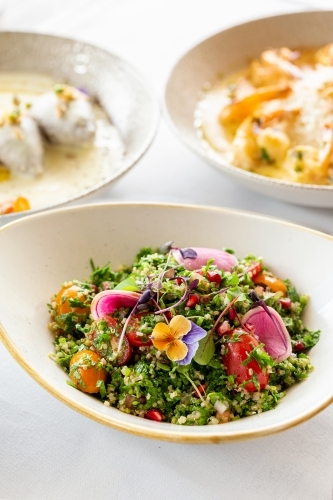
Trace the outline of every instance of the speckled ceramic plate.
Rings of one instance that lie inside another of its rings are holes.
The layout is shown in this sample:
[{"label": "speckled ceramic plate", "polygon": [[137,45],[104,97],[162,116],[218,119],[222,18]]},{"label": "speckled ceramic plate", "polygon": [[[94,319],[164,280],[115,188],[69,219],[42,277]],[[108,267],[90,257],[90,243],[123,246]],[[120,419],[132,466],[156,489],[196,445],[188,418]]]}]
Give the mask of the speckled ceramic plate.
[{"label": "speckled ceramic plate", "polygon": [[[14,357],[33,378],[58,399],[84,415],[106,425],[143,436],[178,442],[212,443],[258,437],[283,430],[305,421],[333,402],[333,299],[332,293],[333,271],[332,263],[333,237],[283,221],[259,215],[220,208],[146,203],[125,203],[84,206],[60,209],[30,216],[11,223],[0,229],[0,338]],[[47,356],[53,349],[53,336],[47,327],[49,317],[46,304],[64,281],[75,278],[82,279],[90,275],[90,257],[98,266],[109,262],[113,268],[121,264],[131,264],[138,250],[144,246],[157,247],[170,239],[180,246],[205,246],[213,248],[232,247],[240,258],[250,253],[263,256],[267,264],[277,275],[290,278],[300,292],[311,294],[304,321],[310,329],[321,329],[321,340],[309,353],[315,369],[306,380],[291,387],[276,409],[222,425],[186,426],[155,422],[123,413],[114,408],[105,406],[97,399],[72,388],[66,383],[67,375]],[[314,250],[319,257],[314,260]]]},{"label": "speckled ceramic plate", "polygon": [[[68,83],[87,92],[92,98],[97,124],[97,130],[94,146],[88,150],[73,150],[46,145],[46,157],[45,172],[40,178],[31,180],[14,177],[0,183],[0,202],[21,195],[29,199],[32,212],[61,205],[92,193],[113,181],[128,171],[146,151],[152,140],[156,130],[159,116],[158,104],[148,85],[136,70],[130,65],[107,51],[83,42],[52,36],[30,33],[2,32],[0,38],[0,112],[12,95],[17,95],[23,103],[41,93],[50,89],[54,83]],[[1,224],[18,215],[11,214],[0,217]]]},{"label": "speckled ceramic plate", "polygon": [[322,11],[320,12],[306,12],[282,15],[252,21],[223,31],[207,39],[192,49],[180,59],[171,72],[166,88],[165,97],[166,114],[176,134],[193,150],[223,173],[231,176],[248,187],[265,195],[291,203],[310,206],[333,207],[333,186],[324,186],[295,183],[266,177],[237,168],[225,160],[212,148],[200,138],[194,125],[196,107],[205,85],[217,82],[220,74],[226,75],[246,67],[251,59],[258,57],[263,50],[272,47],[284,47],[301,48],[320,47],[333,41],[333,12]]}]

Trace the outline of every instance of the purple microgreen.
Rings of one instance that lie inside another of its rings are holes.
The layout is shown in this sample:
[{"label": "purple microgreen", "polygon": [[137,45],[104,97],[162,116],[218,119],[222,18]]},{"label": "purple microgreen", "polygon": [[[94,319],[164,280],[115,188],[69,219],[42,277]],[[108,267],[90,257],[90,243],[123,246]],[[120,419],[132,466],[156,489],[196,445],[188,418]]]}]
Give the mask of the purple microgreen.
[{"label": "purple microgreen", "polygon": [[138,300],[137,306],[142,305],[140,304],[145,304],[151,300],[152,296],[152,292],[150,289],[146,289],[142,294],[140,298]]},{"label": "purple microgreen", "polygon": [[173,279],[175,276],[175,269],[173,268],[171,268],[164,273],[164,278],[171,279]]},{"label": "purple microgreen", "polygon": [[172,247],[173,241],[169,241],[165,243],[159,248],[159,253],[163,254],[164,255],[170,252],[170,251]]},{"label": "purple microgreen", "polygon": [[197,253],[194,249],[190,248],[184,249],[178,248],[179,251],[184,259],[189,258],[189,259],[193,259],[197,258]]},{"label": "purple microgreen", "polygon": [[171,257],[171,253],[169,253],[167,257],[167,259],[165,265],[163,269],[160,273],[156,281],[157,299],[157,303],[159,300],[159,291],[162,287],[162,283],[164,275],[167,271],[166,271]]},{"label": "purple microgreen", "polygon": [[158,313],[163,314],[164,318],[165,318],[166,324],[169,324],[169,321],[166,315],[162,310],[159,305],[155,300],[156,299],[152,299],[152,301],[155,305],[158,310]]},{"label": "purple microgreen", "polygon": [[128,316],[122,330],[119,340],[118,344],[117,355],[121,352],[121,349],[126,332],[129,322],[134,313],[137,311],[137,308],[139,304],[137,303]]},{"label": "purple microgreen", "polygon": [[185,290],[181,298],[174,304],[173,305],[166,308],[158,311],[153,314],[157,314],[167,312],[183,303],[186,299],[187,300],[189,293],[189,289],[185,280],[183,280],[185,285]]},{"label": "purple microgreen", "polygon": [[232,300],[225,308],[221,313],[215,322],[211,332],[214,332],[223,316],[225,315],[237,300],[239,297],[240,296],[235,296]]},{"label": "purple microgreen", "polygon": [[147,304],[141,304],[137,306],[137,311],[139,312],[148,310],[149,308]]},{"label": "purple microgreen", "polygon": [[256,305],[257,306],[261,306],[271,319],[275,329],[277,331],[283,342],[285,349],[288,347],[286,339],[284,334],[279,324],[269,310],[268,307],[264,301],[264,300],[260,299],[257,293],[253,290],[249,293],[249,295],[251,299]]},{"label": "purple microgreen", "polygon": [[197,279],[193,280],[190,284],[190,290],[191,290],[195,289],[198,285],[199,283],[199,279]]},{"label": "purple microgreen", "polygon": [[[178,371],[184,375],[191,384],[195,390],[198,396],[204,404],[204,402],[205,402],[203,397],[198,388],[194,382],[188,375],[185,370],[178,369]],[[180,366],[182,366],[181,364]]]},{"label": "purple microgreen", "polygon": [[261,299],[260,298],[255,290],[252,290],[249,294],[249,296],[253,303],[254,302],[260,302]]}]

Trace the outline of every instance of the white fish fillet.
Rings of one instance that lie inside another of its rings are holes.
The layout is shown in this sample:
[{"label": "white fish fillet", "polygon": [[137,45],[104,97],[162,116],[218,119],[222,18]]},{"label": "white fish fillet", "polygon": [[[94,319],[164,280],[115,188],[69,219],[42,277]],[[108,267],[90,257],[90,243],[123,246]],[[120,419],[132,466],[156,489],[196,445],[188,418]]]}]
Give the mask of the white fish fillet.
[{"label": "white fish fillet", "polygon": [[12,124],[5,123],[0,128],[0,163],[4,164],[10,170],[15,173],[33,177],[37,176],[44,171],[43,160],[44,154],[41,136],[37,126],[33,119],[28,116],[24,116],[20,118],[20,123]]},{"label": "white fish fillet", "polygon": [[[63,100],[58,97],[55,92],[50,91],[36,98],[32,104],[30,114],[37,123],[43,133],[50,142],[54,144],[76,146],[83,146],[91,144],[95,135],[95,120],[91,104],[86,98],[76,98],[64,104]],[[61,115],[59,112],[59,108],[65,109]]]}]

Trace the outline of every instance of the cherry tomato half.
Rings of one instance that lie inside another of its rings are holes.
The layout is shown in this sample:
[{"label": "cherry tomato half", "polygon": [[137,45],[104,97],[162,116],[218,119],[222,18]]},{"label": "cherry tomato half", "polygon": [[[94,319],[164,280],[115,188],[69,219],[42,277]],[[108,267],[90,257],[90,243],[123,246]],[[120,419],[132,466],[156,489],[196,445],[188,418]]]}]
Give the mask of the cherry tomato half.
[{"label": "cherry tomato half", "polygon": [[101,357],[97,353],[90,350],[82,350],[74,354],[70,362],[70,378],[77,388],[84,392],[92,394],[100,392],[100,388],[96,386],[98,380],[106,381],[107,377],[107,372],[100,364]]},{"label": "cherry tomato half", "polygon": [[241,384],[249,380],[249,382],[245,385],[245,389],[250,392],[254,392],[258,390],[254,383],[251,380],[254,373],[258,380],[261,389],[265,388],[268,382],[269,374],[263,371],[256,360],[254,359],[245,365],[241,364],[247,359],[249,353],[260,344],[254,336],[247,333],[242,333],[242,330],[233,330],[228,336],[239,331],[240,334],[239,341],[233,342],[226,342],[225,346],[226,348],[226,354],[222,355],[222,360],[228,375],[232,375],[236,376],[236,383]]},{"label": "cherry tomato half", "polygon": [[252,280],[261,272],[262,267],[262,263],[260,262],[252,262],[251,264],[246,271]]},{"label": "cherry tomato half", "polygon": [[130,319],[127,331],[127,337],[130,344],[135,347],[143,347],[152,345],[152,340],[146,335],[145,334],[139,335],[140,332],[138,332],[140,325],[142,315],[132,315],[134,316]]},{"label": "cherry tomato half", "polygon": [[99,355],[105,358],[108,362],[113,363],[119,366],[125,364],[130,360],[132,353],[132,348],[126,335],[124,337],[120,353],[116,356],[115,355],[118,349],[118,344],[122,329],[122,325],[119,325],[116,319],[109,315],[106,315],[92,323],[89,338],[91,338],[94,348]]}]

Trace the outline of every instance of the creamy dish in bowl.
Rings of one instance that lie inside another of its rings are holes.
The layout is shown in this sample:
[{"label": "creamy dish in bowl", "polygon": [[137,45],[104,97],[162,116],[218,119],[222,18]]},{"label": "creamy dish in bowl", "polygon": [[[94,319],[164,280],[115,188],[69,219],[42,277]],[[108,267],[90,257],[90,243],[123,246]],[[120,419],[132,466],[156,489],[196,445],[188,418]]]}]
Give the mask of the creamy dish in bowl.
[{"label": "creamy dish in bowl", "polygon": [[196,113],[198,132],[206,142],[234,165],[245,170],[269,177],[300,183],[311,184],[333,185],[332,145],[333,141],[333,43],[316,50],[304,49],[294,50],[284,47],[266,50],[244,70],[224,77],[203,95],[199,102]]},{"label": "creamy dish in bowl", "polygon": [[0,108],[1,112],[0,135],[0,215],[35,209],[70,199],[78,193],[86,190],[107,179],[111,170],[119,168],[125,153],[125,145],[118,131],[110,121],[109,117],[94,97],[88,96],[86,91],[77,89],[68,85],[56,83],[53,77],[31,73],[0,73]]},{"label": "creamy dish in bowl", "polygon": [[127,63],[111,53],[89,44],[60,37],[31,33],[1,32],[0,37],[0,182],[0,225],[16,217],[16,211],[38,211],[70,202],[101,189],[130,169],[144,153],[150,144],[156,131],[159,115],[157,102],[149,87],[138,72]]},{"label": "creamy dish in bowl", "polygon": [[333,193],[331,159],[332,153],[332,116],[330,90],[332,78],[332,67],[330,62],[333,22],[333,12],[314,12],[310,11],[282,15],[259,19],[226,29],[206,39],[187,52],[175,65],[170,74],[165,91],[165,112],[175,132],[191,149],[223,174],[231,176],[234,180],[264,195],[294,204],[322,207],[333,207]]}]

